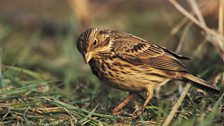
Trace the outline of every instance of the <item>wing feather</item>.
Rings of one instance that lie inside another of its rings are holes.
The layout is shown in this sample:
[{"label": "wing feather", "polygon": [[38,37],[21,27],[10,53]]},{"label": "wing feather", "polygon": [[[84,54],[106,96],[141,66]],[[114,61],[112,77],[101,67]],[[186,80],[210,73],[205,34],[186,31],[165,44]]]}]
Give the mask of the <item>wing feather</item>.
[{"label": "wing feather", "polygon": [[128,62],[135,64],[146,64],[158,69],[173,71],[186,71],[185,67],[179,59],[188,59],[188,58],[178,55],[173,52],[149,42],[135,36],[133,36],[129,34],[124,34],[125,36],[125,40],[121,35],[115,39],[111,41],[111,47],[110,45],[111,50],[115,52],[119,57]]}]

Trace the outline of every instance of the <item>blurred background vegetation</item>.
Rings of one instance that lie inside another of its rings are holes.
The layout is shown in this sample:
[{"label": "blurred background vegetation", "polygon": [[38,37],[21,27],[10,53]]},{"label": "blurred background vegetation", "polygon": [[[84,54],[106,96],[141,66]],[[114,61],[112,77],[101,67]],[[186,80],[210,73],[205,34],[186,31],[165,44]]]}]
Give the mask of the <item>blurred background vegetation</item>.
[{"label": "blurred background vegetation", "polygon": [[[179,84],[179,82],[170,82],[171,87],[167,86],[165,92],[163,89],[159,90],[159,96],[153,100],[147,108],[145,115],[139,119],[131,120],[124,116],[111,116],[111,111],[128,93],[102,86],[99,81],[92,73],[77,50],[76,45],[77,37],[88,27],[97,27],[117,30],[133,34],[177,52],[181,54],[189,57],[193,60],[186,62],[187,66],[192,73],[197,74],[220,88],[223,88],[224,55],[223,44],[217,44],[215,38],[218,36],[209,35],[207,31],[202,29],[193,23],[172,5],[169,1],[161,0],[56,0],[31,0],[27,1],[23,0],[18,1],[12,0],[0,0],[0,79],[0,125],[42,125],[46,124],[53,125],[107,125],[111,124],[118,125],[133,125],[148,124],[152,125],[161,124],[165,120],[181,91],[181,87],[177,86],[174,88],[174,84]],[[193,87],[181,106],[180,110],[172,123],[174,125],[208,125],[212,123],[216,125],[224,125],[224,101],[220,95],[209,95],[202,91]],[[223,37],[223,12],[221,16],[220,15],[220,0],[196,0],[207,27],[217,32]],[[190,13],[194,13],[191,2],[195,0],[179,0],[178,3],[182,6]],[[123,110],[132,113],[137,103],[143,104],[141,100],[130,104]],[[222,20],[220,25],[220,16]]]}]

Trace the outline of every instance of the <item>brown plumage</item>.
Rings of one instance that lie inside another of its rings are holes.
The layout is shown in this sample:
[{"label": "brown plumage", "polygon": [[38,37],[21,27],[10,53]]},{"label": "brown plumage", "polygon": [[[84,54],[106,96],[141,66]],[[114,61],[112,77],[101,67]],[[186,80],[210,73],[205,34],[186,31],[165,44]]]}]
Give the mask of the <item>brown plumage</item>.
[{"label": "brown plumage", "polygon": [[181,61],[189,58],[176,54],[175,53],[164,48],[149,42],[133,35],[116,31],[97,28],[92,28],[87,30],[79,36],[78,40],[77,45],[79,51],[83,56],[86,63],[89,63],[93,73],[101,80],[113,87],[123,90],[127,91],[131,94],[121,103],[113,110],[113,114],[117,113],[124,105],[135,97],[138,92],[147,91],[147,98],[145,101],[144,106],[146,106],[151,98],[152,98],[154,89],[163,85],[167,82],[167,80],[173,79],[182,80],[186,79],[197,83],[194,84],[202,88],[206,88],[214,91],[218,91],[218,89],[209,84],[205,81],[189,73]]}]

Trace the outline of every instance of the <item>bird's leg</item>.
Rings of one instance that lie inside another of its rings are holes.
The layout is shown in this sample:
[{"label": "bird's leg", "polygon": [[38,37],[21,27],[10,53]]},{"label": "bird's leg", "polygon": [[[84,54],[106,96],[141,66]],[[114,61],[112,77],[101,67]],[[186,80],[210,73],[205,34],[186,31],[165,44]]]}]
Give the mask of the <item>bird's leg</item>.
[{"label": "bird's leg", "polygon": [[[153,96],[153,92],[152,88],[149,88],[149,90],[147,90],[147,97],[141,109],[140,110],[136,110],[132,115],[133,120],[134,119],[138,117],[138,115],[139,117],[141,113],[143,116],[144,109],[147,105]],[[139,112],[140,111],[142,112]]]},{"label": "bird's leg", "polygon": [[153,91],[149,89],[147,92],[147,97],[143,105],[142,110],[142,115],[144,111],[144,109],[147,105],[153,96]]},{"label": "bird's leg", "polygon": [[118,113],[121,109],[122,108],[129,102],[136,97],[137,97],[137,95],[132,93],[130,93],[129,96],[126,97],[117,107],[113,109],[112,114],[115,115],[120,114]]},{"label": "bird's leg", "polygon": [[153,96],[153,91],[152,90],[148,90],[147,93],[147,97],[144,103],[143,108],[146,107],[149,102]]}]

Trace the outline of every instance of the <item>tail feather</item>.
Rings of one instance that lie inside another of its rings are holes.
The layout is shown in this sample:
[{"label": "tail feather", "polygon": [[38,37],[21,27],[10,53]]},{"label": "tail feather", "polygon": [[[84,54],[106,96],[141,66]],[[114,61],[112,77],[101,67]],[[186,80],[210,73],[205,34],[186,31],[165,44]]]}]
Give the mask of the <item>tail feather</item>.
[{"label": "tail feather", "polygon": [[195,86],[205,90],[207,89],[212,91],[215,92],[219,93],[221,91],[219,89],[211,85],[207,82],[206,81],[191,74],[185,74],[183,77],[191,81],[196,82],[194,84]]}]

